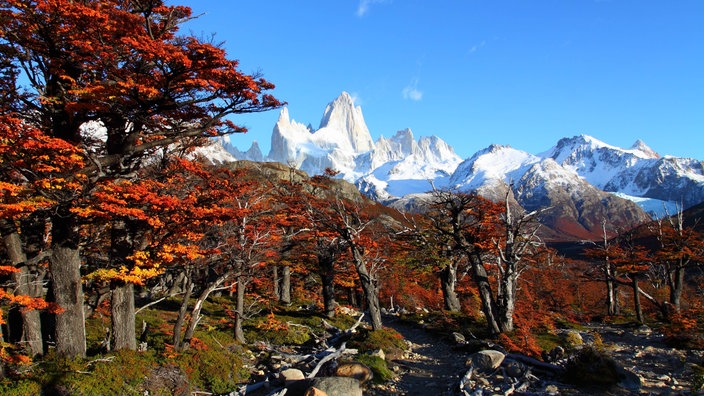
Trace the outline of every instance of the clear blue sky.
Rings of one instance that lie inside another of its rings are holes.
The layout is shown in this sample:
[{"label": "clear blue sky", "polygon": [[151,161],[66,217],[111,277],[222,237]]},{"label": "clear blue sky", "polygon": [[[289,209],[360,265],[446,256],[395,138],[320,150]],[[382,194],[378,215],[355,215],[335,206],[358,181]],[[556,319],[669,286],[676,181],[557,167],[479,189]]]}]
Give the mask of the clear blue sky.
[{"label": "clear blue sky", "polygon": [[[417,136],[436,135],[449,142],[463,158],[493,143],[506,144],[536,154],[553,146],[558,139],[586,133],[615,146],[627,147],[640,138],[659,153],[704,159],[704,0],[303,0],[299,1],[171,0],[170,4],[189,5],[200,17],[185,24],[184,32],[206,37],[215,32],[215,41],[223,41],[230,58],[239,59],[243,72],[261,71],[267,79],[276,84],[275,96],[287,102],[292,119],[318,127],[324,108],[344,90],[350,93],[360,105],[373,138],[392,136],[398,129],[411,128]],[[248,149],[252,140],[258,141],[267,155],[272,130],[278,116],[278,110],[264,114],[233,118],[249,127],[250,133],[232,138],[241,151]]]}]

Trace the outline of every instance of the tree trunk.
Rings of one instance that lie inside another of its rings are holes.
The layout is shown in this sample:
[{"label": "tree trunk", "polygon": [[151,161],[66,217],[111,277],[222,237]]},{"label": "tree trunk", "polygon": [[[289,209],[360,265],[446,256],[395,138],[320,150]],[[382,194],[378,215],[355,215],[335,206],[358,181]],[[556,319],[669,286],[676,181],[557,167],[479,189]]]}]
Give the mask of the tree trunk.
[{"label": "tree trunk", "polygon": [[280,300],[280,285],[279,270],[278,272],[279,266],[274,264],[272,272],[273,280],[273,294],[276,299]]},{"label": "tree trunk", "polygon": [[349,302],[351,306],[356,308],[360,306],[357,300],[357,294],[356,287],[354,286],[349,288],[348,287],[348,292]]},{"label": "tree trunk", "polygon": [[184,336],[183,344],[183,349],[188,348],[198,323],[199,323],[202,318],[200,314],[203,304],[212,292],[228,280],[233,274],[229,272],[222,275],[204,289],[196,300],[193,308],[191,312],[191,317]]},{"label": "tree trunk", "polygon": [[456,279],[457,267],[456,263],[451,263],[444,266],[440,272],[440,277],[443,296],[445,309],[452,312],[460,312],[461,306],[455,290],[457,278]]},{"label": "tree trunk", "polygon": [[617,288],[618,286],[616,282],[614,281],[615,275],[610,262],[607,260],[605,267],[605,280],[607,291],[606,301],[607,309],[607,315],[611,316],[615,316],[620,314],[620,306],[618,298]]},{"label": "tree trunk", "polygon": [[334,260],[330,255],[318,254],[318,267],[320,272],[319,274],[321,278],[324,313],[326,317],[331,318],[335,317],[335,309],[336,305],[335,298],[334,281],[335,277],[334,266]]},{"label": "tree trunk", "polygon": [[244,276],[238,276],[237,280],[236,295],[235,324],[234,322],[234,336],[237,341],[243,344],[246,343],[242,326],[243,322],[245,293],[246,286],[244,283]]},{"label": "tree trunk", "polygon": [[194,286],[191,279],[189,275],[186,275],[187,283],[186,282],[185,293],[183,297],[177,318],[177,319],[174,325],[173,338],[173,343],[175,351],[181,351],[183,347],[182,338],[181,339],[182,328],[185,321],[185,318],[188,307],[189,302]]},{"label": "tree trunk", "polygon": [[634,274],[632,278],[632,284],[634,296],[634,305],[636,313],[637,320],[639,324],[643,324],[644,320],[641,303],[640,297],[639,284],[638,280],[637,275]]},{"label": "tree trunk", "polygon": [[335,318],[335,311],[336,303],[335,299],[334,282],[334,273],[328,272],[324,272],[320,274],[321,278],[322,286],[322,292],[324,309],[324,313],[327,318]]},{"label": "tree trunk", "polygon": [[501,281],[503,282],[501,295],[499,296],[498,307],[498,325],[502,332],[511,332],[514,330],[513,317],[515,309],[516,288],[517,280],[517,275],[515,271],[511,270],[506,273],[505,278]]},{"label": "tree trunk", "polygon": [[291,267],[287,265],[282,267],[282,273],[280,291],[280,296],[279,301],[284,304],[291,304]]},{"label": "tree trunk", "polygon": [[137,345],[136,340],[135,306],[134,295],[134,284],[123,284],[114,287],[111,294],[111,317],[112,331],[114,342],[114,349],[117,350],[123,349],[136,350]]},{"label": "tree trunk", "polygon": [[381,317],[381,308],[378,296],[376,281],[368,271],[362,252],[361,253],[353,244],[351,248],[353,254],[355,265],[364,294],[370,316],[372,330],[381,330],[383,327]]},{"label": "tree trunk", "polygon": [[[15,284],[15,294],[29,296],[34,298],[41,297],[41,285],[36,285],[41,281],[34,276],[26,265],[27,258],[24,252],[22,242],[19,234],[13,230],[5,234],[3,229],[5,250],[12,265],[20,270],[20,272],[13,273],[12,277]],[[27,349],[32,357],[41,356],[43,353],[43,343],[42,338],[40,314],[38,310],[34,309],[26,311],[22,308],[21,312],[22,324],[22,341],[27,345]]]},{"label": "tree trunk", "polygon": [[676,312],[679,312],[681,308],[681,299],[682,293],[684,286],[685,270],[683,266],[677,266],[674,270],[671,276],[670,289],[670,303]]},{"label": "tree trunk", "polygon": [[495,336],[501,333],[501,330],[496,318],[495,312],[496,306],[492,293],[487,272],[480,260],[477,258],[470,258],[473,273],[473,277],[479,291],[480,300],[482,304],[482,310],[487,321],[488,330],[491,336]]},{"label": "tree trunk", "polygon": [[56,314],[55,325],[55,333],[56,349],[59,354],[74,357],[84,357],[86,352],[84,305],[84,299],[80,271],[81,260],[78,247],[69,246],[57,243],[52,249],[52,253],[49,263],[52,291],[56,303],[62,308],[63,312]]}]

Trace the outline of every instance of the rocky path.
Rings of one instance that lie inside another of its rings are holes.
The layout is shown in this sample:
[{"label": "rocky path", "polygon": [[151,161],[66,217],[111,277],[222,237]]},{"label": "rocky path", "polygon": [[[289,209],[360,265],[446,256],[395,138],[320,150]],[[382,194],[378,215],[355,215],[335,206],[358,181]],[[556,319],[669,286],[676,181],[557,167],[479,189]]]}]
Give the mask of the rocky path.
[{"label": "rocky path", "polygon": [[590,339],[589,335],[598,334],[602,339],[604,348],[610,356],[628,370],[636,374],[640,379],[640,387],[637,394],[690,394],[686,391],[691,389],[692,371],[693,365],[704,362],[704,351],[675,349],[665,344],[663,335],[653,331],[647,327],[634,328],[624,326],[589,324],[584,339]]},{"label": "rocky path", "polygon": [[[689,351],[673,349],[665,345],[662,335],[656,333],[647,328],[637,329],[610,325],[590,324],[580,333],[587,344],[592,344],[596,333],[601,338],[600,342],[606,353],[625,369],[634,374],[634,383],[629,384],[626,388],[619,386],[602,393],[608,395],[685,395],[700,394],[691,392],[692,364],[704,362],[704,354],[700,351]],[[392,319],[385,322],[387,326],[395,329],[409,342],[411,350],[403,358],[392,361],[399,376],[392,382],[370,389],[369,394],[374,396],[401,395],[405,396],[420,395],[454,396],[459,394],[458,384],[468,368],[465,364],[469,354],[457,348],[457,344],[447,338],[432,334],[417,326]],[[545,383],[541,382],[538,389],[531,389],[530,394],[536,395],[559,394],[581,394],[580,390],[568,385],[550,381]],[[547,391],[545,384],[550,384],[555,391]]]},{"label": "rocky path", "polygon": [[410,343],[411,351],[402,358],[393,361],[399,376],[394,382],[376,390],[375,395],[403,395],[408,396],[419,395],[429,395],[446,396],[457,395],[457,388],[461,377],[466,371],[465,362],[466,358],[465,353],[452,348],[456,344],[445,338],[434,335],[415,325],[406,324],[399,321],[389,321],[384,324],[396,330]]}]

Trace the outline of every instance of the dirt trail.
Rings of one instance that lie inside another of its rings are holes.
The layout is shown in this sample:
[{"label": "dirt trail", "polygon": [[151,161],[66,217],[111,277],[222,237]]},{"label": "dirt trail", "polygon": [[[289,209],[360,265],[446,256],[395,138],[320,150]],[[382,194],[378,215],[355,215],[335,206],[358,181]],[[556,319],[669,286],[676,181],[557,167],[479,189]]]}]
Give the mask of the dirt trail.
[{"label": "dirt trail", "polygon": [[393,361],[399,368],[399,377],[394,384],[394,389],[389,389],[387,393],[376,393],[380,395],[404,395],[408,396],[419,395],[430,395],[447,396],[456,395],[460,378],[467,370],[465,366],[466,353],[453,349],[454,343],[447,339],[432,334],[417,326],[397,321],[388,321],[385,325],[396,330],[410,342],[412,350],[405,359],[400,359]]}]

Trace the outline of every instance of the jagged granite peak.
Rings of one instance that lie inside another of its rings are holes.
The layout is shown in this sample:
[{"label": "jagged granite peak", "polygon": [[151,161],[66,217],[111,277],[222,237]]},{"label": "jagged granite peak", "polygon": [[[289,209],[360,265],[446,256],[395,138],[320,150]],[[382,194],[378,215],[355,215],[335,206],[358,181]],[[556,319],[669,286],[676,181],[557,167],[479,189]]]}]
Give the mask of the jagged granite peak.
[{"label": "jagged granite peak", "polygon": [[361,107],[354,105],[354,101],[347,92],[342,92],[340,96],[327,105],[320,123],[320,129],[315,133],[325,133],[326,130],[337,132],[346,132],[345,136],[348,140],[349,145],[353,152],[359,153],[371,150],[374,145],[373,140],[364,120]]},{"label": "jagged granite peak", "polygon": [[[517,192],[531,193],[531,199],[579,200],[572,192],[582,189],[592,191],[592,187],[612,193],[597,199],[594,192],[588,192],[595,206],[598,200],[622,207],[620,198],[627,198],[658,215],[664,214],[664,205],[681,205],[686,208],[704,200],[704,172],[700,161],[666,156],[662,157],[640,140],[628,149],[612,146],[586,134],[561,139],[548,151],[535,155],[508,146],[491,145],[463,161],[446,142],[435,136],[416,138],[411,129],[401,129],[388,138],[383,136],[373,143],[360,107],[355,106],[351,96],[344,92],[326,106],[319,129],[313,130],[309,123],[298,123],[290,117],[288,108],[282,109],[272,134],[271,150],[266,160],[292,165],[310,174],[322,174],[327,166],[339,171],[342,178],[355,184],[369,196],[386,203],[409,195],[426,192],[434,186],[440,188],[446,187],[478,192],[501,200],[510,183]],[[229,150],[237,155],[255,156],[257,151],[253,148],[244,153]],[[571,218],[585,217],[577,212]],[[572,207],[574,203],[564,203],[564,207]],[[522,183],[539,183],[522,187]],[[537,191],[543,191],[541,198]]]},{"label": "jagged granite peak", "polygon": [[223,148],[231,154],[233,155],[236,160],[244,160],[256,162],[262,162],[266,160],[257,141],[253,141],[252,144],[248,150],[243,152],[236,147],[232,146],[229,140],[227,141],[222,141]]},{"label": "jagged granite peak", "polygon": [[271,146],[268,159],[275,162],[279,162],[288,165],[293,164],[306,171],[301,166],[309,156],[309,149],[313,139],[308,127],[291,119],[289,115],[288,108],[284,107],[280,112],[277,122],[274,127],[271,138]]}]

